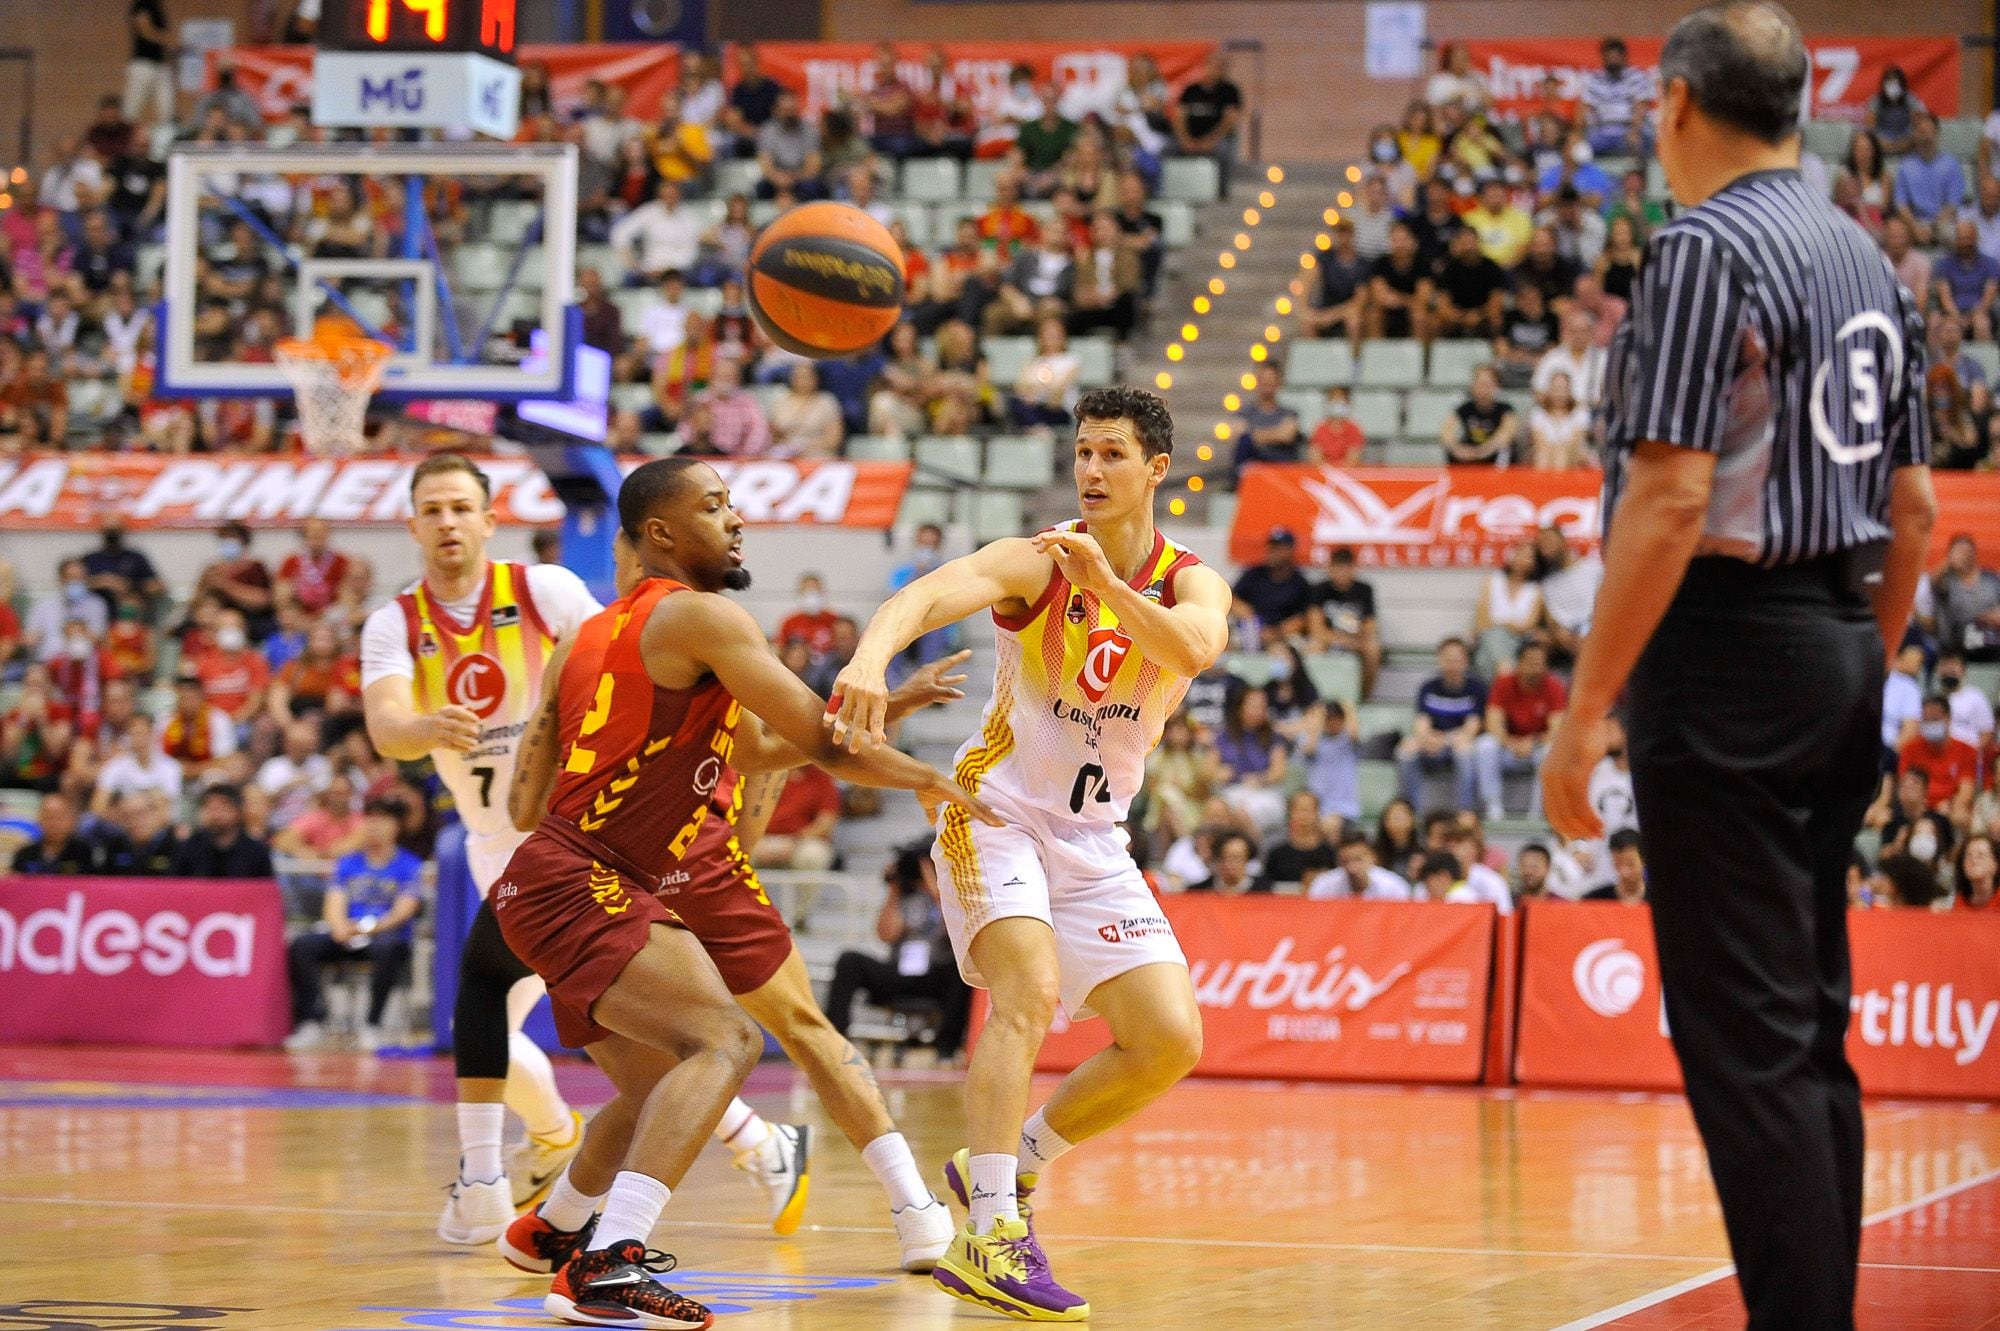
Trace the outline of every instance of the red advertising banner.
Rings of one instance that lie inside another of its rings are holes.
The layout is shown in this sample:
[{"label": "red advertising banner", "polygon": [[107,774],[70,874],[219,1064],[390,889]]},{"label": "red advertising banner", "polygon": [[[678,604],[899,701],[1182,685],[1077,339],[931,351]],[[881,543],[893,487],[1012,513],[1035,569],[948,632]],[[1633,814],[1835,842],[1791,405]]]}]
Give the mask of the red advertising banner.
[{"label": "red advertising banner", "polygon": [[[1860,122],[1889,65],[1901,66],[1908,78],[1911,91],[1939,116],[1952,117],[1960,110],[1960,47],[1957,37],[1819,37],[1806,37],[1811,64],[1809,77],[1812,119]],[[1597,36],[1508,39],[1470,38],[1463,43],[1471,54],[1474,68],[1486,79],[1501,117],[1517,118],[1540,100],[1542,79],[1552,72],[1561,80],[1561,97],[1573,100],[1581,96],[1583,75],[1601,67]],[[1663,40],[1656,37],[1628,38],[1631,63],[1654,75]]]},{"label": "red advertising banner", "polygon": [[81,1042],[219,1046],[276,1044],[289,1032],[289,1002],[283,905],[273,881],[48,877],[0,877],[0,977],[7,999],[0,1003],[0,1042]]},{"label": "red advertising banner", "polygon": [[[409,517],[408,478],[422,457],[189,456],[77,453],[35,454],[0,461],[0,530],[88,528],[105,509],[118,508],[133,527],[209,527],[226,520],[285,525],[316,516],[338,524],[400,524]],[[752,525],[820,525],[886,529],[892,526],[912,472],[908,463],[825,460],[716,460],[713,464],[731,486],[731,504]],[[483,457],[474,459],[493,483],[495,509],[502,524],[549,525],[561,521],[565,510],[544,473],[529,458]],[[627,475],[647,459],[620,459]]]},{"label": "red advertising banner", "polygon": [[[1874,1095],[2000,1099],[2000,1010],[2000,912],[1855,911],[1848,916],[1854,976],[1847,1050],[1865,1091]],[[1531,903],[1526,911],[1515,1074],[1522,1084],[1672,1090],[1681,1086],[1679,1068],[1668,1040],[1649,910],[1610,903]]]},{"label": "red advertising banner", "polygon": [[[1490,908],[1454,905],[1181,894],[1161,899],[1186,954],[1204,1023],[1204,1051],[1196,1074],[1310,1080],[1393,1080],[1470,1083],[1479,1079],[1485,1050],[1495,914]],[[1070,1025],[1058,1019],[1038,1057],[1037,1069],[1064,1072],[1108,1045],[1109,1027],[1097,1020]]]},{"label": "red advertising banner", "polygon": [[[625,88],[627,95],[626,115],[646,122],[657,118],[663,94],[678,85],[681,51],[674,45],[643,43],[581,43],[520,46],[520,64],[542,63],[550,68],[552,101],[558,111],[581,102],[585,84],[593,79]],[[249,94],[270,121],[283,118],[294,106],[311,102],[313,49],[306,46],[244,46],[216,54],[235,61],[238,86]],[[213,68],[217,55],[210,55],[209,87],[213,88]]]},{"label": "red advertising banner", "polygon": [[[1127,81],[1128,58],[1143,52],[1154,59],[1166,84],[1173,93],[1195,80],[1216,44],[1198,41],[1127,42],[1019,41],[915,42],[894,42],[900,78],[916,92],[930,92],[932,79],[923,61],[934,48],[945,51],[952,79],[967,92],[982,125],[997,121],[1013,67],[1025,64],[1038,85],[1055,84],[1067,112],[1078,118],[1086,108],[1107,108]],[[771,42],[755,44],[764,72],[783,86],[802,94],[809,117],[874,86],[876,43]],[[725,78],[732,83],[737,73],[735,46],[725,56]]]},{"label": "red advertising banner", "polygon": [[[1261,562],[1267,535],[1273,527],[1289,527],[1317,563],[1335,546],[1353,546],[1361,563],[1383,566],[1436,567],[1498,567],[1508,548],[1549,522],[1560,526],[1575,544],[1594,549],[1600,535],[1602,474],[1596,471],[1541,472],[1518,468],[1340,469],[1301,464],[1263,464],[1244,470],[1230,543],[1230,557],[1239,564]],[[1933,535],[1931,563],[1941,562],[1952,534],[1970,533],[1985,551],[2000,551],[2000,473],[1939,472],[1933,475],[1940,511]]]}]

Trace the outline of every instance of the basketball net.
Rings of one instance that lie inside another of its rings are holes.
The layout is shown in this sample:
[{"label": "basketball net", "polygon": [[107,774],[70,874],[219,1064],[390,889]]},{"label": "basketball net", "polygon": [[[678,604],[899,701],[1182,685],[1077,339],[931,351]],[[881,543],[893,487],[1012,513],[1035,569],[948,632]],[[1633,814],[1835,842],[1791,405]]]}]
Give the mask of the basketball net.
[{"label": "basketball net", "polygon": [[273,357],[293,387],[301,433],[306,450],[314,454],[342,455],[361,452],[364,442],[364,423],[368,403],[380,384],[392,350],[388,344],[364,337],[322,335],[309,339],[283,339],[275,344]]}]

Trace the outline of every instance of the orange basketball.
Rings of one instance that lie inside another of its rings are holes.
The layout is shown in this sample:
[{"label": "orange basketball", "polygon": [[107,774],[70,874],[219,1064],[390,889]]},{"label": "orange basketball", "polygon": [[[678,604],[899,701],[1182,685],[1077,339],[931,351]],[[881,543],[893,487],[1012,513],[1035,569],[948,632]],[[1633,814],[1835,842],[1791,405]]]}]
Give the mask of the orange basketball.
[{"label": "orange basketball", "polygon": [[886,227],[861,210],[842,203],[816,202],[795,207],[772,221],[760,234],[750,256],[747,297],[751,312],[771,340],[788,351],[814,358],[840,357],[865,350],[885,337],[900,317],[904,297],[903,252]]}]

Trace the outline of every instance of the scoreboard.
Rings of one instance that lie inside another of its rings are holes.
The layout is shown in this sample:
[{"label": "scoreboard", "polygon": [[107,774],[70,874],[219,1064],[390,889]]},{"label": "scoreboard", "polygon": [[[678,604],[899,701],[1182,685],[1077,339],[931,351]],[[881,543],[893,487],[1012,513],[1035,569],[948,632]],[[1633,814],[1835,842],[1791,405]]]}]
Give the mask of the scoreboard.
[{"label": "scoreboard", "polygon": [[517,0],[324,0],[314,67],[313,121],[319,125],[470,129],[501,138],[511,138],[518,125],[519,73],[515,65]]}]

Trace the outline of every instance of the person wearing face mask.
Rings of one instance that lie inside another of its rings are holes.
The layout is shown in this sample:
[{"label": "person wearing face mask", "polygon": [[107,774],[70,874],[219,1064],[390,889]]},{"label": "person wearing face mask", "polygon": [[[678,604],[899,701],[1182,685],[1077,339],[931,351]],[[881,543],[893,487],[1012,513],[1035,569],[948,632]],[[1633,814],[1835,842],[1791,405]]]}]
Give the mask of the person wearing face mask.
[{"label": "person wearing face mask", "polygon": [[81,557],[87,585],[103,599],[108,607],[114,609],[127,591],[137,592],[149,606],[164,590],[150,557],[127,542],[125,518],[114,510],[104,516],[100,530],[102,545]]},{"label": "person wearing face mask", "polygon": [[251,647],[243,616],[235,610],[224,610],[219,619],[213,648],[198,655],[192,665],[209,700],[240,726],[264,709],[270,673],[268,664],[260,653]]},{"label": "person wearing face mask", "polygon": [[80,618],[72,617],[66,621],[60,654],[48,664],[51,683],[58,695],[85,718],[94,717],[101,707],[101,691],[104,674],[98,643]]},{"label": "person wearing face mask", "polygon": [[1900,66],[1892,65],[1885,69],[1877,94],[1868,101],[1864,115],[1864,126],[1879,139],[1884,153],[1893,156],[1909,152],[1912,147],[1916,118],[1927,111],[1927,107],[1909,88],[1906,74]]},{"label": "person wearing face mask", "polygon": [[195,590],[196,599],[204,593],[213,592],[244,617],[247,631],[254,637],[264,636],[273,624],[274,580],[264,563],[250,555],[251,533],[242,523],[230,522],[217,528],[216,559],[202,571]]},{"label": "person wearing face mask", "polygon": [[[927,523],[917,528],[910,560],[892,572],[888,589],[892,594],[939,567],[945,560],[942,550],[943,532],[938,524]],[[906,670],[930,664],[957,651],[961,640],[959,626],[954,624],[921,636],[898,659]]]},{"label": "person wearing face mask", "polygon": [[1917,769],[1927,772],[1926,806],[1944,814],[1953,825],[1962,828],[1969,824],[1979,767],[1978,750],[1950,734],[1951,704],[1943,693],[1934,693],[1925,699],[1916,737],[1903,744],[1898,754],[1898,779]]},{"label": "person wearing face mask", "polygon": [[794,640],[804,641],[817,659],[831,649],[835,622],[838,617],[828,606],[821,575],[809,572],[800,576],[798,583],[799,608],[783,620],[774,639],[779,648]]},{"label": "person wearing face mask", "polygon": [[1385,183],[1387,196],[1400,211],[1414,207],[1420,178],[1412,164],[1404,159],[1394,126],[1382,124],[1371,133],[1368,171],[1370,179],[1380,179]]},{"label": "person wearing face mask", "polygon": [[1881,862],[1885,863],[1899,855],[1907,856],[1934,870],[1941,857],[1948,855],[1954,846],[1956,835],[1950,819],[1942,812],[1928,806],[1927,795],[1932,776],[1927,769],[1917,765],[1902,773],[1894,784],[1894,808],[1880,824]]},{"label": "person wearing face mask", "polygon": [[109,615],[104,601],[90,593],[82,559],[69,558],[59,565],[59,583],[54,593],[38,599],[31,609],[24,628],[24,642],[33,659],[51,663],[63,655],[67,624],[73,619],[80,619],[92,639],[100,638],[108,627]]},{"label": "person wearing face mask", "polygon": [[1947,650],[1939,654],[1933,683],[1937,693],[1945,697],[1949,706],[1949,733],[1952,738],[1981,751],[1994,738],[1996,719],[1992,702],[1977,687],[1966,683],[1966,658],[1961,651]]}]

